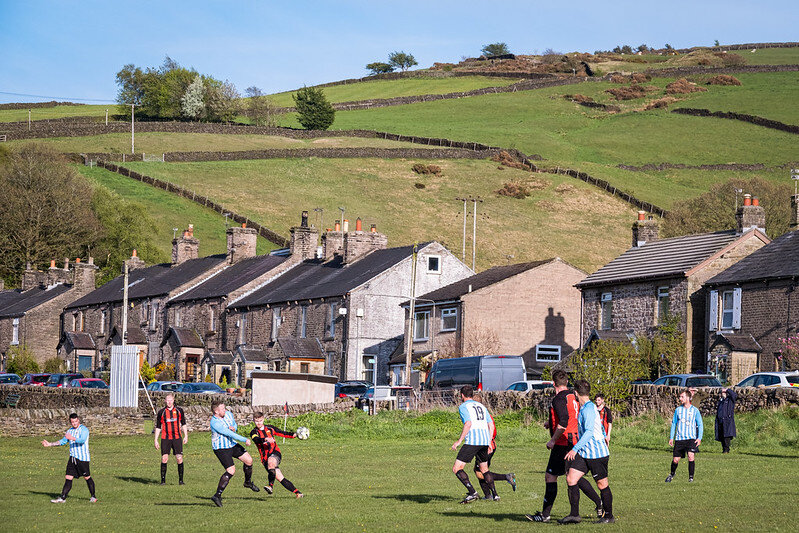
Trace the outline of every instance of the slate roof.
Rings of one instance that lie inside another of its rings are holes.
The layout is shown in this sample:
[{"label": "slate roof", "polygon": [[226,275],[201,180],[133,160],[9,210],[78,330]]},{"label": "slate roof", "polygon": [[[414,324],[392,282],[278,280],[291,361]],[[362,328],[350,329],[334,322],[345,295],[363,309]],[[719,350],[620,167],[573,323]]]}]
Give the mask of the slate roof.
[{"label": "slate roof", "polygon": [[170,302],[178,302],[217,298],[226,296],[233,291],[241,287],[273,269],[288,259],[286,256],[262,255],[243,260],[225,268],[202,283],[186,292],[171,299]]},{"label": "slate roof", "polygon": [[[470,286],[472,292],[483,288],[511,277],[550,262],[555,259],[549,259],[547,260],[530,262],[511,265],[493,267],[482,272],[430,292],[419,297],[426,300],[441,301],[446,301],[457,300],[462,296],[470,292]],[[400,304],[404,306],[409,304],[409,300]],[[423,305],[429,302],[419,302]]]},{"label": "slate roof", "polygon": [[284,355],[289,358],[301,358],[324,359],[324,354],[320,342],[315,338],[302,338],[286,337],[284,338],[278,338],[277,341]]},{"label": "slate roof", "polygon": [[175,327],[170,327],[161,344],[163,346],[172,339],[178,347],[198,348],[202,348],[205,346],[202,340],[196,330],[189,328]]},{"label": "slate roof", "polygon": [[[147,338],[145,333],[141,328],[133,327],[128,327],[127,332],[127,344],[134,345],[144,345],[148,344]],[[107,341],[107,344],[113,344],[118,338],[121,343],[122,332],[122,328],[115,325],[112,329]]]},{"label": "slate roof", "polygon": [[92,350],[96,349],[96,344],[91,334],[83,332],[65,332],[62,336],[57,347],[58,350],[62,345],[67,344],[71,345],[73,349],[86,350]]},{"label": "slate roof", "polygon": [[648,242],[642,246],[631,248],[574,286],[580,288],[629,282],[646,279],[682,276],[688,271],[738,239],[742,236],[733,231],[718,232],[684,236]]},{"label": "slate roof", "polygon": [[586,340],[586,345],[587,345],[596,340],[616,341],[617,342],[634,345],[635,334],[633,330],[601,330],[593,329]]},{"label": "slate roof", "polygon": [[[226,254],[219,254],[201,258],[189,260],[175,266],[167,263],[136,269],[129,272],[129,300],[135,300],[164,295],[209,270],[218,266],[226,260]],[[120,275],[102,286],[65,307],[67,309],[113,302],[122,301],[124,276]]]},{"label": "slate roof", "polygon": [[0,303],[0,318],[6,318],[23,316],[28,311],[39,305],[47,302],[58,296],[63,294],[71,289],[71,285],[59,284],[45,288],[37,287],[23,292],[11,291],[2,291],[7,292],[16,293],[16,296],[4,296]]},{"label": "slate roof", "polygon": [[725,341],[733,351],[762,352],[762,346],[749,334],[740,334],[718,333],[715,340],[710,348],[711,349],[721,342]]},{"label": "slate roof", "polygon": [[259,362],[268,362],[268,358],[266,354],[262,349],[258,348],[248,348],[240,346],[236,350],[236,355],[240,357],[244,362],[252,363]]},{"label": "slate roof", "polygon": [[16,301],[20,298],[22,291],[18,289],[12,289],[0,291],[0,310],[4,310],[5,307]]},{"label": "slate roof", "polygon": [[[413,246],[406,246],[375,251],[349,265],[344,265],[340,257],[326,262],[317,259],[304,261],[270,283],[232,303],[228,308],[237,308],[344,295],[348,292],[394,266],[411,255]],[[419,244],[420,251],[429,243]]]},{"label": "slate roof", "polygon": [[799,277],[799,231],[794,230],[787,233],[775,239],[770,243],[749,255],[719,274],[707,281],[706,285],[714,285],[736,283],[749,281]]},{"label": "slate roof", "polygon": [[227,364],[229,365],[233,363],[233,354],[230,352],[207,352],[203,358],[203,362],[209,359],[211,360],[213,364]]}]

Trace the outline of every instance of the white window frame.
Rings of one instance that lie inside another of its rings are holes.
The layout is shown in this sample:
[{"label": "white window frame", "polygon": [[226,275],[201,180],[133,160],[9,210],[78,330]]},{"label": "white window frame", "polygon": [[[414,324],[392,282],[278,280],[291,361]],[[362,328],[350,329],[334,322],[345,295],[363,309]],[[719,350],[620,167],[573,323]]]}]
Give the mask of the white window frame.
[{"label": "white window frame", "polygon": [[[427,341],[430,337],[430,310],[425,310],[423,311],[415,311],[414,319],[413,332],[413,341],[416,342]],[[418,322],[420,318],[423,318],[424,332],[423,330],[424,336],[422,337],[418,336]]]},{"label": "white window frame", "polygon": [[547,362],[547,363],[560,361],[562,354],[562,347],[559,345],[549,345],[537,344],[535,350],[536,361],[543,362]]},{"label": "white window frame", "polygon": [[100,335],[104,335],[106,331],[106,323],[108,315],[108,311],[104,308],[101,312],[100,331]]},{"label": "white window frame", "polygon": [[[612,292],[606,292],[601,294],[600,307],[600,330],[611,330],[613,326],[612,319],[613,300],[612,296]],[[604,327],[607,319],[608,327]],[[606,303],[608,309],[606,311]]]},{"label": "white window frame", "polygon": [[271,333],[270,338],[272,342],[276,342],[282,320],[281,312],[281,308],[275,306],[272,310],[272,318]]},{"label": "white window frame", "polygon": [[212,304],[208,306],[209,312],[209,331],[215,331],[216,329],[216,325],[215,308]]},{"label": "white window frame", "polygon": [[657,309],[656,320],[657,324],[663,324],[669,314],[670,300],[670,286],[662,286],[657,288]]},{"label": "white window frame", "polygon": [[304,305],[300,307],[300,327],[299,338],[307,338],[307,316],[308,306]]},{"label": "white window frame", "polygon": [[[363,380],[370,383],[374,383],[375,370],[377,359],[377,354],[367,354],[363,353],[361,358],[362,368]],[[368,363],[368,359],[372,359],[373,363]]]},{"label": "white window frame", "polygon": [[[456,331],[458,327],[459,315],[457,307],[453,307],[449,308],[445,308],[441,310],[441,319],[440,332],[445,332]],[[454,326],[450,328],[446,328],[444,320],[454,316],[455,322]]]},{"label": "white window frame", "polygon": [[[440,255],[426,255],[426,269],[428,273],[440,274],[442,270],[442,263]],[[437,268],[432,269],[430,265],[430,259],[435,259],[437,264]]]},{"label": "white window frame", "polygon": [[327,329],[327,335],[330,339],[335,337],[335,329],[336,311],[337,305],[334,301],[329,304],[329,321]]},{"label": "white window frame", "polygon": [[716,290],[710,290],[709,311],[709,320],[708,329],[713,332],[718,331],[719,319],[719,292]]},{"label": "white window frame", "polygon": [[[721,321],[721,330],[729,330],[734,329],[735,308],[734,304],[735,294],[733,290],[728,290],[721,293],[720,309]],[[729,297],[729,308],[727,307],[726,302],[727,297]],[[725,319],[729,316],[729,320]]]},{"label": "white window frame", "polygon": [[182,327],[182,313],[180,307],[175,307],[174,316],[174,320],[176,328],[177,327]]},{"label": "white window frame", "polygon": [[149,321],[149,327],[150,331],[155,331],[157,328],[157,318],[159,305],[158,302],[150,302],[150,306],[149,313],[150,314]]},{"label": "white window frame", "polygon": [[12,336],[11,345],[19,345],[19,326],[20,322],[19,318],[14,318],[12,321]]}]

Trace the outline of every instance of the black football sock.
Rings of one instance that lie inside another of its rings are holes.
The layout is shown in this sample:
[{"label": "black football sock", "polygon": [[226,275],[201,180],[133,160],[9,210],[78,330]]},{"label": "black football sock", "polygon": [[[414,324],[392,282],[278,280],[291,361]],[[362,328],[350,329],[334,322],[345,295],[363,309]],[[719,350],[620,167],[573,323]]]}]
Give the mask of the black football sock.
[{"label": "black football sock", "polygon": [[184,465],[183,463],[179,463],[177,466],[177,468],[179,476],[179,481],[182,482],[184,478]]},{"label": "black football sock", "polygon": [[609,486],[603,489],[600,489],[602,502],[606,517],[612,517],[612,494]]},{"label": "black football sock", "polygon": [[672,462],[671,465],[671,474],[672,476],[675,475],[677,469],[678,463],[676,462]]},{"label": "black football sock", "polygon": [[568,486],[568,496],[571,508],[570,512],[570,516],[579,516],[579,511],[580,489],[577,485]]},{"label": "black football sock", "polygon": [[274,469],[268,469],[268,484],[271,488],[273,486],[276,479],[276,470]]},{"label": "black football sock", "polygon": [[218,486],[216,493],[216,496],[220,497],[227,486],[229,482],[232,477],[226,470],[220,478]]},{"label": "black football sock", "polygon": [[542,515],[546,516],[550,516],[551,509],[555,501],[557,495],[558,489],[557,482],[547,482],[543,501]]},{"label": "black football sock", "polygon": [[489,471],[483,474],[484,478],[484,481],[489,487],[493,496],[497,496],[497,493],[495,487],[494,479],[492,473]]},{"label": "black football sock", "polygon": [[462,469],[455,473],[455,475],[467,489],[469,495],[477,493],[469,480],[469,478],[465,471]]},{"label": "black football sock", "polygon": [[72,487],[72,480],[70,479],[65,479],[65,482],[60,496],[62,499],[66,499]]},{"label": "black football sock", "polygon": [[596,507],[602,506],[602,500],[588,480],[584,476],[578,481],[577,485],[582,492],[593,501]]},{"label": "black football sock", "polygon": [[296,488],[288,479],[284,477],[285,478],[279,482],[289,491],[293,493],[299,492]]},{"label": "black football sock", "polygon": [[252,473],[253,470],[252,465],[244,465],[243,467],[245,478],[244,483],[251,483]]},{"label": "black football sock", "polygon": [[695,473],[695,461],[689,461],[688,466],[689,477],[693,478]]},{"label": "black football sock", "polygon": [[91,478],[86,479],[86,481],[91,497],[95,497],[95,484],[93,478],[89,477]]},{"label": "black football sock", "polygon": [[487,483],[486,483],[484,479],[478,477],[478,482],[483,492],[485,497],[488,498],[491,494],[491,490]]},{"label": "black football sock", "polygon": [[167,468],[167,463],[161,463],[160,469],[161,475],[161,483],[165,483]]}]

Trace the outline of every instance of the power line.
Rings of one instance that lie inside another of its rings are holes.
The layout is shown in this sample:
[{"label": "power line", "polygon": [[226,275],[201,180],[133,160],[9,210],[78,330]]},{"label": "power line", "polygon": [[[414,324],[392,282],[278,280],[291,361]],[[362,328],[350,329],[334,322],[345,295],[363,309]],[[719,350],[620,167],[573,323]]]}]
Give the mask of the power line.
[{"label": "power line", "polygon": [[116,100],[100,99],[74,98],[55,96],[50,96],[27,94],[22,93],[4,92],[0,91],[0,95],[20,96],[25,97],[40,98],[57,100],[66,101],[84,101],[93,102],[112,103],[116,103]]}]

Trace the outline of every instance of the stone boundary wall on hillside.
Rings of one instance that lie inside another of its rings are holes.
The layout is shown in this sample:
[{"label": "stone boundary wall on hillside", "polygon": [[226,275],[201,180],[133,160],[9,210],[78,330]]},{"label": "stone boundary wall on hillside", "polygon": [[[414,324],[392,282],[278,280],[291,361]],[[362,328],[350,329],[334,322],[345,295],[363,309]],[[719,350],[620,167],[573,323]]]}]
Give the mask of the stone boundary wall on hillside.
[{"label": "stone boundary wall on hillside", "polygon": [[702,49],[713,51],[747,50],[765,48],[794,48],[799,47],[799,42],[779,42],[775,43],[749,43],[725,45],[706,47],[698,47],[679,49],[674,50],[679,53],[687,53]]},{"label": "stone boundary wall on hillside", "polygon": [[552,74],[531,72],[504,72],[482,71],[455,71],[430,70],[426,71],[416,71],[396,72],[373,75],[360,78],[352,78],[312,86],[318,88],[330,87],[371,81],[394,80],[402,79],[423,78],[427,77],[432,78],[467,77],[479,76],[517,79],[521,78],[528,79],[541,79],[554,77]]},{"label": "stone boundary wall on hillside", "polygon": [[47,101],[49,102],[26,103],[8,103],[0,104],[0,110],[21,110],[39,108],[50,108],[58,106],[71,106],[86,105],[82,103]]},{"label": "stone boundary wall on hillside", "polygon": [[799,126],[787,124],[757,116],[732,112],[725,112],[721,111],[713,112],[707,109],[685,108],[672,109],[672,113],[703,117],[708,117],[721,118],[741,121],[768,128],[795,134],[799,134]]},{"label": "stone boundary wall on hillside", "polygon": [[740,164],[736,163],[722,164],[688,165],[684,164],[664,163],[651,163],[639,166],[622,164],[617,165],[617,168],[635,172],[661,171],[671,169],[686,169],[709,170],[720,170],[724,171],[729,170],[754,171],[767,169],[766,165],[760,163],[752,164]]},{"label": "stone boundary wall on hillside", "polygon": [[799,65],[794,64],[790,65],[748,65],[729,67],[686,66],[669,68],[655,69],[648,69],[643,72],[653,77],[666,78],[685,76],[688,75],[698,75],[705,74],[709,75],[751,73],[765,73],[788,72],[799,71]]}]

